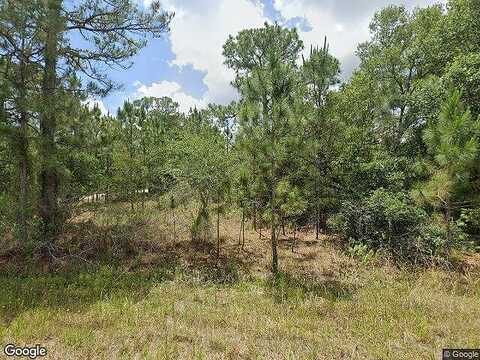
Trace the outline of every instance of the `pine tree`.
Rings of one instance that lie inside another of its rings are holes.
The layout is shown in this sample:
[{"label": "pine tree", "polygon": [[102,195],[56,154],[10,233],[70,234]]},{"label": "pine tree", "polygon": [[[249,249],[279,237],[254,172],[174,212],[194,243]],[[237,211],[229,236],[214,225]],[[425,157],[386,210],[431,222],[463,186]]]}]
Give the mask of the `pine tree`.
[{"label": "pine tree", "polygon": [[451,224],[454,210],[462,206],[467,206],[475,200],[470,197],[471,179],[471,173],[480,148],[479,142],[480,130],[480,118],[474,120],[469,109],[465,109],[461,101],[461,95],[460,91],[452,90],[442,107],[438,121],[429,125],[424,132],[424,140],[427,146],[430,157],[429,167],[431,174],[430,179],[425,183],[420,185],[416,192],[417,198],[423,202],[429,204],[442,211],[447,229],[448,242],[451,240]]},{"label": "pine tree", "polygon": [[[61,222],[61,212],[58,206],[59,184],[57,150],[55,141],[58,114],[62,111],[58,99],[68,87],[65,82],[72,74],[80,73],[92,80],[84,89],[91,94],[106,94],[113,88],[113,84],[100,69],[99,65],[117,66],[124,67],[128,66],[127,60],[146,44],[145,34],[149,34],[157,37],[167,31],[172,15],[161,10],[159,3],[153,2],[149,11],[145,12],[132,2],[120,0],[110,1],[101,0],[83,1],[73,4],[66,4],[61,0],[48,0],[44,2],[43,12],[38,19],[38,24],[42,30],[44,39],[42,104],[40,112],[41,147],[40,151],[42,162],[40,178],[41,182],[40,213],[44,227],[44,238],[47,247],[51,247],[60,228]],[[75,47],[65,39],[74,33],[79,34],[88,45],[84,47]]]},{"label": "pine tree", "polygon": [[295,101],[295,89],[299,82],[296,61],[303,46],[295,30],[284,29],[277,24],[271,25],[267,24],[262,28],[241,31],[235,38],[230,36],[224,46],[225,64],[236,72],[235,85],[242,95],[242,100],[240,104],[240,131],[244,133],[244,139],[256,145],[247,147],[255,152],[251,154],[259,165],[259,171],[256,175],[258,179],[265,184],[264,189],[268,192],[263,196],[267,199],[264,215],[270,225],[272,254],[272,271],[275,275],[278,271],[277,236],[277,227],[279,223],[279,215],[278,202],[276,198],[276,189],[283,176],[281,169],[289,133],[292,129],[290,121]]},{"label": "pine tree", "polygon": [[38,91],[39,81],[39,67],[36,62],[36,58],[41,50],[42,45],[37,37],[35,29],[36,24],[35,20],[38,16],[41,5],[38,1],[5,1],[0,4],[0,54],[2,58],[2,84],[7,91],[4,95],[2,103],[6,105],[4,108],[6,117],[5,124],[9,124],[5,135],[9,137],[13,152],[17,156],[18,180],[16,184],[18,197],[17,208],[17,222],[21,241],[24,245],[29,237],[29,226],[31,215],[31,202],[32,196],[31,191],[33,178],[31,164],[30,148],[31,128],[35,115],[35,91]]},{"label": "pine tree", "polygon": [[335,159],[336,143],[339,128],[339,124],[335,122],[335,118],[328,113],[327,98],[333,86],[339,83],[340,66],[338,60],[329,54],[329,48],[325,37],[323,48],[310,48],[310,55],[308,59],[303,58],[302,75],[308,89],[307,93],[309,104],[312,110],[307,117],[308,121],[306,125],[307,142],[305,146],[307,150],[306,161],[309,165],[311,185],[313,189],[311,201],[315,215],[316,238],[318,241],[320,227],[325,227],[320,218],[325,219],[325,214],[321,215],[328,207],[333,190],[331,186],[333,174],[333,163]]}]

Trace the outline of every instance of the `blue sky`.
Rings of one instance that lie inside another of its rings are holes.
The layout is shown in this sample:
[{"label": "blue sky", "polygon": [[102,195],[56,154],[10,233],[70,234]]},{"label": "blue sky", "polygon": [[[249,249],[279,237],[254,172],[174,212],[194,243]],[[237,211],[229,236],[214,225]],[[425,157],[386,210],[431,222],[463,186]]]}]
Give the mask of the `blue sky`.
[{"label": "blue sky", "polygon": [[[390,4],[401,4],[411,8],[430,5],[440,1],[432,0],[165,0],[161,2],[165,9],[175,11],[176,15],[171,24],[171,32],[160,39],[152,39],[144,49],[133,58],[133,66],[126,70],[109,70],[110,78],[123,85],[123,89],[115,92],[105,98],[96,100],[104,110],[115,114],[118,107],[127,99],[132,99],[143,96],[169,96],[179,103],[181,110],[186,111],[192,106],[202,107],[211,102],[226,103],[236,98],[236,93],[230,85],[233,75],[223,64],[222,46],[229,34],[234,34],[243,29],[262,26],[265,21],[271,22],[276,21],[290,27],[296,26],[307,50],[312,45],[320,44],[324,36],[328,37],[332,53],[341,60],[343,78],[348,78],[352,71],[358,64],[358,60],[354,54],[357,44],[368,39],[368,24],[375,11]],[[151,0],[137,0],[140,6],[149,6]]]}]

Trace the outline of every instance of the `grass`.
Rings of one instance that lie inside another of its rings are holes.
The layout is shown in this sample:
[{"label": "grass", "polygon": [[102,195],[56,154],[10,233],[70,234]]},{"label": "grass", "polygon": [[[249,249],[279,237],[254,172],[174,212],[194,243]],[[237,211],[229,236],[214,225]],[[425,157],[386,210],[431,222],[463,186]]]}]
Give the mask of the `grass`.
[{"label": "grass", "polygon": [[[345,255],[325,239],[315,243],[311,233],[303,233],[295,253],[291,252],[287,239],[281,242],[280,252],[282,272],[275,280],[268,276],[268,241],[249,230],[247,251],[242,251],[235,245],[237,237],[232,229],[238,229],[237,219],[232,218],[225,221],[223,230],[222,258],[218,263],[212,254],[215,249],[208,246],[193,248],[186,238],[170,243],[158,233],[162,227],[155,218],[141,232],[141,248],[128,261],[107,265],[96,262],[59,269],[54,273],[4,271],[0,277],[0,344],[40,344],[47,347],[50,359],[381,359],[440,359],[441,348],[480,348],[480,317],[480,276],[476,267],[461,273],[439,269],[398,269],[386,264],[361,263]],[[158,235],[163,240],[154,246],[144,244],[156,241]]]}]

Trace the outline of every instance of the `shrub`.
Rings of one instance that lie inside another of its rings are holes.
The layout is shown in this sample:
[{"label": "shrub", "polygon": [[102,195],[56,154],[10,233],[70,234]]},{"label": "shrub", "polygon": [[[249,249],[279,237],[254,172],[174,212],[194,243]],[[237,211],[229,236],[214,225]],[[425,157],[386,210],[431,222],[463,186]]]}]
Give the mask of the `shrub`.
[{"label": "shrub", "polygon": [[460,216],[457,222],[458,227],[467,234],[470,239],[474,247],[477,247],[477,249],[480,249],[480,208],[476,208],[472,209],[462,209]]},{"label": "shrub", "polygon": [[359,260],[363,263],[368,263],[376,257],[376,256],[375,252],[371,249],[370,250],[366,244],[351,244],[353,245],[348,248],[348,251],[349,255]]},{"label": "shrub", "polygon": [[9,223],[8,211],[9,207],[10,209],[9,202],[6,195],[2,194],[0,194],[0,235],[4,233],[6,231],[8,223]]},{"label": "shrub", "polygon": [[417,207],[410,201],[405,193],[390,193],[382,189],[375,191],[369,196],[361,200],[344,203],[338,220],[342,233],[349,239],[354,242],[368,245],[370,248],[377,249],[386,247],[391,249],[400,248],[414,230],[424,219],[426,215],[422,209]]},{"label": "shrub", "polygon": [[418,207],[406,193],[402,192],[391,193],[383,189],[378,189],[366,198],[353,202],[345,202],[340,213],[334,218],[329,221],[330,226],[345,237],[348,241],[350,249],[362,249],[366,252],[370,250],[385,250],[398,259],[409,260],[417,262],[422,262],[445,255],[451,247],[458,243],[458,240],[462,238],[462,232],[455,225],[451,231],[453,235],[451,243],[447,243],[446,227],[440,220],[429,216],[422,208]]},{"label": "shrub", "polygon": [[464,241],[466,237],[461,228],[454,223],[450,223],[450,242],[447,233],[447,226],[443,217],[439,214],[434,214],[419,226],[416,237],[412,243],[411,251],[410,252],[415,254],[415,260],[440,262],[448,256],[449,250],[454,247],[458,247],[463,244],[467,244]]}]

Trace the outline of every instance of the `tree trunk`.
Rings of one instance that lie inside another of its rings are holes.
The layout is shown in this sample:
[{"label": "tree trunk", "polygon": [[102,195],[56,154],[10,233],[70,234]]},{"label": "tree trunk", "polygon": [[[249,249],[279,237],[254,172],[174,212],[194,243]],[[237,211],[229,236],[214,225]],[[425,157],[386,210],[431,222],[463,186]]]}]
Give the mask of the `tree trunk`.
[{"label": "tree trunk", "polygon": [[[20,239],[23,245],[28,241],[28,221],[30,208],[28,199],[29,193],[29,174],[28,143],[28,128],[27,130],[28,117],[26,109],[26,82],[25,84],[26,71],[24,58],[22,56],[19,67],[20,71],[19,88],[20,97],[18,106],[20,109],[20,121],[19,144],[18,152],[19,154],[19,201],[18,222],[20,230]],[[22,49],[24,52],[24,45],[22,41]]]},{"label": "tree trunk", "polygon": [[278,263],[277,244],[276,231],[275,227],[275,223],[273,220],[272,223],[271,237],[272,255],[272,270],[273,274],[277,274],[278,272]]},{"label": "tree trunk", "polygon": [[[318,240],[319,238],[319,215],[320,211],[318,202],[319,200],[319,192],[320,194],[319,185],[319,181],[318,176],[315,176],[315,227],[315,239]],[[315,160],[317,173],[319,174],[318,155],[317,153]]]},{"label": "tree trunk", "polygon": [[[272,258],[272,271],[275,276],[278,272],[278,262],[277,245],[276,226],[275,215],[276,217],[275,198],[275,163],[274,154],[272,154],[272,161],[271,165],[272,177],[272,185],[270,197],[271,219],[271,236]],[[274,136],[272,130],[272,145],[274,142]]]},{"label": "tree trunk", "polygon": [[253,228],[255,232],[257,229],[257,213],[256,202],[254,202],[254,206],[253,219]]},{"label": "tree trunk", "polygon": [[217,259],[219,258],[220,250],[220,232],[219,228],[220,220],[220,209],[218,204],[217,213]]},{"label": "tree trunk", "polygon": [[293,234],[292,249],[292,254],[294,251],[294,247],[296,244],[296,224],[294,225]]},{"label": "tree trunk", "polygon": [[176,241],[176,220],[175,209],[173,206],[172,210],[173,216],[173,234],[174,244]]},{"label": "tree trunk", "polygon": [[321,226],[322,232],[322,234],[327,234],[327,222],[328,216],[326,212],[324,211],[321,218],[322,220]]},{"label": "tree trunk", "polygon": [[245,243],[245,209],[242,209],[242,218],[241,227],[242,245],[242,250],[244,249]]},{"label": "tree trunk", "polygon": [[241,243],[241,239],[243,226],[243,217],[244,211],[242,207],[242,219],[239,232],[238,240],[238,244],[240,247]]},{"label": "tree trunk", "polygon": [[245,217],[243,213],[242,222],[242,250],[246,249],[245,248]]},{"label": "tree trunk", "polygon": [[28,239],[28,228],[29,206],[28,201],[29,185],[28,174],[29,176],[28,155],[27,121],[26,112],[22,112],[20,116],[20,139],[19,155],[20,159],[19,164],[19,205],[18,220],[20,231],[20,239],[24,245]]},{"label": "tree trunk", "polygon": [[[272,258],[272,271],[275,276],[278,272],[278,259],[277,248],[276,225],[276,213],[275,202],[276,180],[276,168],[275,147],[276,143],[275,122],[275,118],[272,116],[271,121],[270,137],[272,149],[270,155],[271,156],[270,160],[271,164],[270,163],[271,188],[270,199],[271,221],[271,236]],[[267,106],[267,101],[264,97],[263,102],[263,110],[264,120],[268,119]]]},{"label": "tree trunk", "polygon": [[[110,198],[110,182],[111,181],[107,182],[105,190],[105,194],[104,203],[107,204]],[[107,165],[107,169],[106,174],[109,174],[109,170]]]},{"label": "tree trunk", "polygon": [[60,227],[60,219],[58,205],[58,189],[59,183],[57,167],[57,152],[55,140],[56,130],[56,97],[57,75],[56,76],[58,36],[60,32],[60,0],[48,0],[48,18],[46,26],[46,38],[44,54],[45,58],[43,83],[42,87],[43,101],[40,117],[40,133],[41,131],[40,151],[42,160],[40,178],[41,191],[40,202],[40,216],[43,222],[43,232],[45,243],[48,246],[54,243]]},{"label": "tree trunk", "polygon": [[446,204],[445,212],[445,216],[447,235],[447,242],[450,243],[451,239],[451,229],[450,220],[451,216],[450,211],[451,207],[450,206],[450,201],[447,201]]}]

